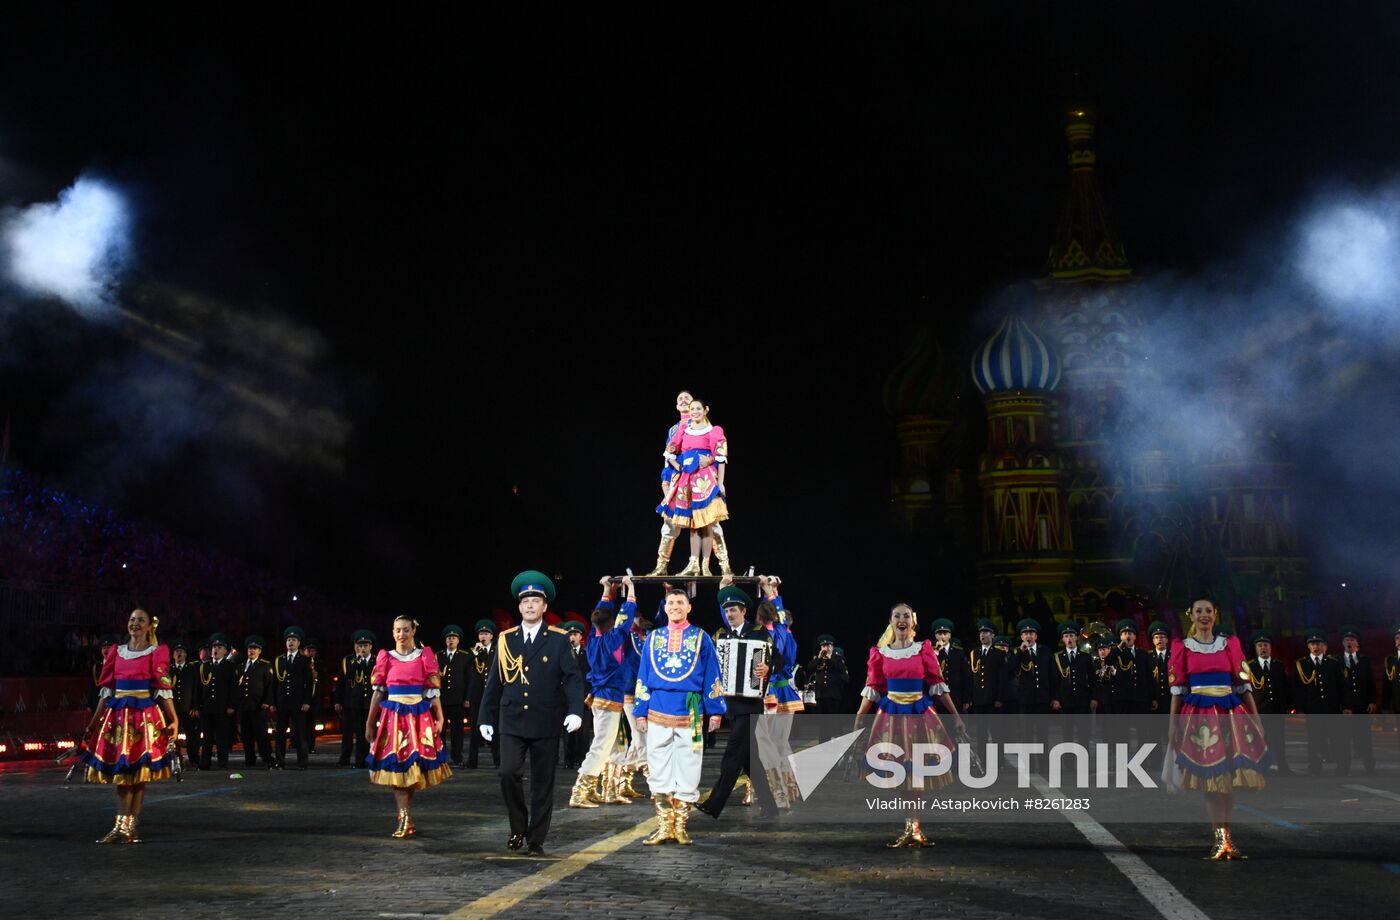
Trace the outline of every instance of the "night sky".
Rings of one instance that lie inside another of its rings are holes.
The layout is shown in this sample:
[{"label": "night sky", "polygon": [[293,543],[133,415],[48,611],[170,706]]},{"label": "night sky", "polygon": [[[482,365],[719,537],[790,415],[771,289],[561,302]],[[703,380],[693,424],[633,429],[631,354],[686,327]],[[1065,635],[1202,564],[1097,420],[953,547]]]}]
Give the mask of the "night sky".
[{"label": "night sky", "polygon": [[932,325],[953,348],[979,332],[972,320],[999,288],[1039,275],[1066,186],[1062,112],[1081,100],[1098,110],[1099,178],[1117,230],[1138,273],[1201,271],[1238,254],[1322,188],[1392,179],[1400,142],[1400,12],[1391,4],[907,4],[807,4],[689,17],[667,11],[519,13],[509,19],[377,18],[341,7],[225,11],[48,6],[29,17],[6,10],[0,40],[0,201],[17,207],[53,198],[85,171],[120,184],[136,205],[136,248],[123,296],[179,287],[241,314],[276,318],[325,340],[297,387],[350,424],[335,464],[218,437],[219,416],[180,420],[198,431],[133,463],[106,463],[130,439],[160,444],[169,420],[113,417],[93,394],[129,345],[108,326],[79,319],[57,304],[8,304],[0,402],[13,417],[13,452],[23,467],[296,579],[364,610],[409,609],[464,622],[506,603],[509,578],[526,566],[564,575],[560,607],[586,608],[599,573],[650,569],[656,546],[659,455],[679,387],[707,400],[732,441],[730,542],[737,565],[784,574],[790,604],[813,630],[838,624],[854,645],[900,595],[933,616],[945,591],[890,521],[889,480],[897,454],[880,387],[918,325]]}]

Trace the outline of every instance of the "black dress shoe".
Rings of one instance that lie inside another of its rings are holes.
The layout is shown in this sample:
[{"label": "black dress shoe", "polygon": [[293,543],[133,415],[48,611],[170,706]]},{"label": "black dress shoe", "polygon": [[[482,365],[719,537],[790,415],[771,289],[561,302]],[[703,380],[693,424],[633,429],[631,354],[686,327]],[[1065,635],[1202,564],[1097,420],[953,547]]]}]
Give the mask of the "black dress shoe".
[{"label": "black dress shoe", "polygon": [[719,818],[719,814],[712,809],[707,802],[695,806],[694,810],[717,820]]},{"label": "black dress shoe", "polygon": [[779,818],[781,813],[777,808],[773,807],[760,806],[758,813],[758,817],[765,820]]},{"label": "black dress shoe", "polygon": [[522,849],[524,845],[525,839],[523,834],[510,835],[507,844],[508,849],[512,851],[518,851]]},{"label": "black dress shoe", "polygon": [[525,855],[529,857],[538,858],[543,858],[547,856],[541,844],[530,844]]}]

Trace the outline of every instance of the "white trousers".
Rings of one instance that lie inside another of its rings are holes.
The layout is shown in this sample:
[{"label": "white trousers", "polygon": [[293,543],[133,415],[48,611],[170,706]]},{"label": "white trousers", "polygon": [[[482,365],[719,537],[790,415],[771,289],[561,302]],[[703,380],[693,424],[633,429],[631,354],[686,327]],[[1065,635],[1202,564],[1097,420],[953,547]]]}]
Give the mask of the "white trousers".
[{"label": "white trousers", "polygon": [[699,786],[701,775],[703,750],[694,750],[690,725],[678,727],[662,726],[652,722],[646,733],[646,752],[649,769],[648,786],[654,795],[669,794],[682,801],[693,803],[699,801]]},{"label": "white trousers", "polygon": [[629,770],[635,770],[641,767],[646,761],[646,736],[637,730],[637,725],[634,713],[635,700],[628,702],[624,701],[623,713],[627,721],[631,734],[630,744],[624,749],[615,750],[612,761],[614,765]]},{"label": "white trousers", "polygon": [[603,708],[595,704],[592,708],[593,722],[593,736],[589,750],[579,770],[581,776],[594,776],[600,773],[604,765],[610,762],[622,716],[622,712]]}]

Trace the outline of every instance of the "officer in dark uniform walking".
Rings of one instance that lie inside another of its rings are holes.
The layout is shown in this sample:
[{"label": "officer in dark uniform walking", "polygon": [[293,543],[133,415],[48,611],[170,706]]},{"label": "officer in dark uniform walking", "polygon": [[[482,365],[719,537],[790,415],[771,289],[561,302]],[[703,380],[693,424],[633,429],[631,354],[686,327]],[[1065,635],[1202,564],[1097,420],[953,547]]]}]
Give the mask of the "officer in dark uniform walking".
[{"label": "officer in dark uniform walking", "polygon": [[[493,666],[489,670],[483,695],[480,734],[490,742],[500,732],[501,759],[500,780],[510,824],[509,850],[518,851],[528,843],[527,856],[541,856],[552,816],[555,773],[561,729],[573,732],[581,728],[584,703],[583,680],[563,629],[544,625],[543,616],[556,591],[551,580],[541,572],[530,570],[515,577],[510,590],[517,599],[523,623],[502,633],[496,640]],[[531,798],[527,809],[522,779],[526,757],[530,760]]]},{"label": "officer in dark uniform walking", "polygon": [[[1048,720],[1044,717],[1050,713],[1052,661],[1052,654],[1049,647],[1038,642],[1039,624],[1034,618],[1024,618],[1016,625],[1022,642],[1012,654],[1010,665],[1015,688],[1020,724],[1018,730],[1018,740],[1024,743],[1040,743],[1048,750]],[[1045,754],[1032,758],[1033,770],[1043,772],[1046,761]]]},{"label": "officer in dark uniform walking", "polygon": [[296,749],[298,770],[307,770],[308,763],[306,720],[310,707],[313,679],[310,661],[300,654],[300,646],[306,635],[300,627],[292,626],[284,630],[285,654],[279,654],[272,662],[275,681],[275,703],[277,712],[276,735],[276,769],[284,769],[288,729]]},{"label": "officer in dark uniform walking", "polygon": [[451,762],[454,767],[463,767],[463,749],[464,729],[467,718],[467,695],[470,667],[469,654],[459,648],[464,635],[462,627],[450,623],[442,632],[444,651],[438,658],[441,681],[441,703],[444,714],[444,729],[449,738]]},{"label": "officer in dark uniform walking", "polygon": [[1169,724],[1171,697],[1169,676],[1170,654],[1170,631],[1166,624],[1160,621],[1153,621],[1148,629],[1153,648],[1148,652],[1151,662],[1152,689],[1149,710],[1154,715],[1163,717],[1157,720],[1159,727],[1151,732],[1158,744],[1158,749],[1148,761],[1149,767],[1155,771],[1160,769],[1167,750],[1166,740]]},{"label": "officer in dark uniform walking", "polygon": [[[467,714],[473,729],[481,722],[481,707],[484,690],[494,653],[495,625],[491,620],[483,618],[476,623],[476,633],[477,641],[470,653],[471,657],[467,698]],[[472,730],[470,734],[466,767],[472,769],[478,768],[480,744],[487,743],[491,750],[493,762],[498,767],[500,763],[499,744],[495,741],[485,742],[479,731]]]},{"label": "officer in dark uniform walking", "polygon": [[1287,755],[1285,719],[1292,708],[1290,688],[1284,663],[1272,655],[1272,636],[1266,632],[1257,632],[1254,637],[1255,656],[1246,661],[1252,692],[1259,714],[1269,751],[1273,754],[1277,770],[1282,774],[1292,774]]},{"label": "officer in dark uniform walking", "polygon": [[1063,741],[1088,743],[1088,720],[1084,717],[1091,711],[1089,706],[1092,690],[1091,677],[1094,663],[1091,656],[1080,651],[1080,628],[1074,620],[1061,622],[1058,630],[1063,642],[1063,648],[1056,652],[1053,659],[1054,669],[1051,675],[1051,711],[1069,717],[1060,720],[1063,727]]},{"label": "officer in dark uniform walking", "polygon": [[220,768],[227,768],[232,743],[234,710],[233,706],[236,671],[226,656],[230,645],[229,638],[220,632],[210,636],[210,661],[201,662],[198,668],[193,714],[199,719],[202,733],[200,752],[200,770],[209,770],[214,762],[213,748],[218,747],[217,763]]},{"label": "officer in dark uniform walking", "polygon": [[1344,776],[1349,773],[1353,752],[1359,757],[1366,773],[1371,776],[1376,772],[1371,734],[1371,720],[1377,710],[1374,685],[1369,657],[1359,652],[1360,632],[1353,626],[1343,626],[1341,630],[1343,649],[1341,664],[1341,718],[1337,756],[1338,767],[1337,775]]},{"label": "officer in dark uniform walking", "polygon": [[273,712],[273,676],[271,667],[261,656],[263,649],[263,638],[257,635],[250,635],[245,641],[246,656],[243,665],[239,667],[234,703],[238,716],[246,767],[252,768],[256,763],[255,750],[265,768],[271,769],[274,764],[267,728],[268,718]]},{"label": "officer in dark uniform walking", "polygon": [[191,715],[197,678],[194,666],[187,662],[187,648],[184,641],[177,639],[171,645],[172,661],[170,672],[172,683],[172,701],[178,721],[178,729],[185,737],[182,758],[191,768],[198,764],[197,745],[197,728]]},{"label": "officer in dark uniform walking", "polygon": [[369,751],[369,744],[364,732],[372,696],[373,646],[376,636],[368,629],[358,629],[352,635],[353,654],[342,658],[341,677],[337,691],[337,699],[334,707],[341,721],[342,738],[339,765],[357,769],[365,767]]},{"label": "officer in dark uniform walking", "polygon": [[978,621],[978,643],[968,653],[970,680],[970,703],[963,709],[980,717],[975,720],[975,741],[984,751],[992,732],[992,716],[1002,714],[1006,711],[1003,690],[1008,672],[1006,651],[995,646],[996,634],[995,624],[989,619],[983,618]]},{"label": "officer in dark uniform walking", "polygon": [[1335,658],[1327,654],[1326,636],[1321,629],[1309,629],[1306,635],[1309,654],[1295,661],[1291,674],[1291,699],[1297,712],[1305,714],[1307,726],[1308,769],[1309,775],[1320,775],[1324,761],[1331,756],[1339,745],[1334,737],[1333,718],[1341,714],[1341,667]]}]

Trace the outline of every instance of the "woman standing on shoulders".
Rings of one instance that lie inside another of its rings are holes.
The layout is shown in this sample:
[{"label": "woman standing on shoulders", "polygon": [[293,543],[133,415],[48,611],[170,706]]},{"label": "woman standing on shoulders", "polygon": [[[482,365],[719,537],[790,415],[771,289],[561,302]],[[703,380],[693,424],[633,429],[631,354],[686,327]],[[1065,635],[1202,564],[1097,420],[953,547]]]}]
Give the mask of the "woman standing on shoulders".
[{"label": "woman standing on shoulders", "polygon": [[145,784],[170,778],[175,748],[173,741],[178,727],[173,702],[173,683],[170,673],[170,651],[155,640],[158,620],[139,608],[128,616],[128,642],[110,647],[104,660],[99,678],[99,699],[97,708],[84,733],[85,739],[95,728],[99,729],[93,743],[84,742],[80,757],[87,767],[87,781],[117,786],[118,810],[114,827],[97,843],[140,843],[136,828],[144,800]]},{"label": "woman standing on shoulders", "polygon": [[[908,604],[899,603],[892,608],[887,629],[869,654],[866,684],[853,729],[861,730],[865,714],[878,709],[868,742],[895,744],[908,755],[918,744],[942,744],[951,752],[956,749],[929,700],[936,699],[953,718],[959,735],[964,734],[964,724],[941,673],[936,653],[928,640],[916,641],[917,616]],[[928,777],[917,786],[910,763],[906,761],[904,787],[914,797],[952,783],[954,779],[952,767],[936,776]],[[903,833],[887,847],[925,847],[933,845],[923,834],[918,818],[906,817]]]},{"label": "woman standing on shoulders", "polygon": [[[719,524],[728,518],[724,483],[728,458],[728,445],[722,428],[711,424],[708,418],[709,409],[701,400],[691,399],[687,424],[677,426],[667,446],[666,460],[676,473],[657,511],[669,529],[672,542],[681,530],[690,530],[690,561],[680,575],[710,575],[709,560],[712,550],[719,562],[722,574],[732,574],[729,555]],[[664,575],[671,548],[664,538],[654,575]]]},{"label": "woman standing on shoulders", "polygon": [[416,833],[409,811],[415,791],[436,785],[452,775],[441,734],[445,717],[440,702],[440,675],[436,659],[429,647],[418,647],[414,641],[418,622],[404,615],[393,620],[394,649],[380,650],[371,675],[373,693],[364,736],[373,739],[366,763],[371,768],[371,782],[392,787],[398,811],[398,824],[391,836],[403,839]]},{"label": "woman standing on shoulders", "polygon": [[1181,788],[1202,790],[1215,841],[1206,859],[1213,860],[1245,859],[1232,842],[1229,825],[1235,788],[1264,789],[1264,773],[1272,759],[1266,745],[1238,638],[1215,633],[1218,612],[1211,599],[1195,599],[1189,612],[1189,635],[1172,643],[1168,677],[1172,698],[1168,742],[1182,771]]}]

